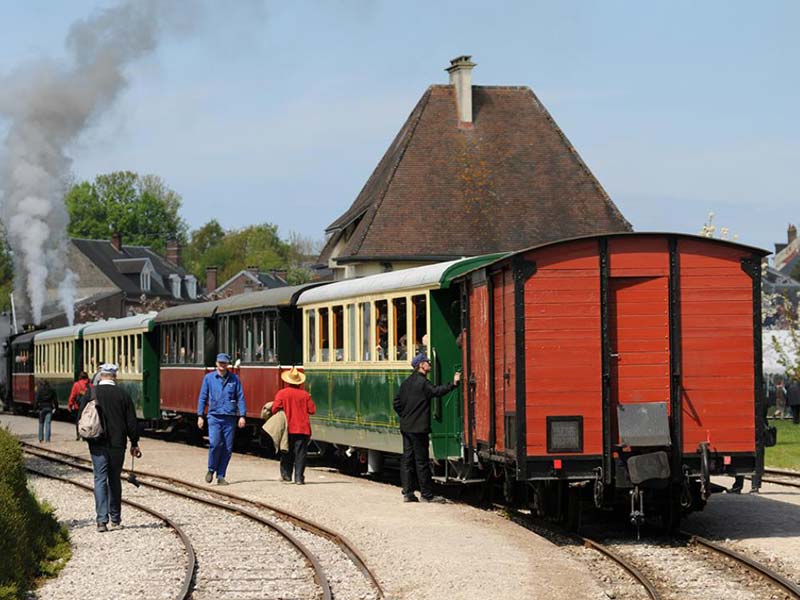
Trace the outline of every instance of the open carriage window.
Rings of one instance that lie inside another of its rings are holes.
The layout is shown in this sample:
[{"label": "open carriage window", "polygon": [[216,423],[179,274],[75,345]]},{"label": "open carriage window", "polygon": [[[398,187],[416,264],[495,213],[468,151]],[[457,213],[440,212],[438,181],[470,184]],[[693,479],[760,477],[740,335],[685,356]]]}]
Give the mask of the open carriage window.
[{"label": "open carriage window", "polygon": [[358,360],[357,332],[358,328],[358,322],[356,316],[356,308],[355,304],[349,304],[347,307],[347,324],[348,340],[347,361],[354,361]]},{"label": "open carriage window", "polygon": [[342,306],[332,306],[333,344],[333,360],[338,362],[344,360],[344,310]]},{"label": "open carriage window", "polygon": [[375,349],[377,360],[381,361],[388,360],[388,338],[389,330],[388,326],[389,322],[388,317],[388,300],[380,300],[375,302],[376,331],[375,332]]},{"label": "open carriage window", "polygon": [[413,353],[428,352],[427,317],[427,300],[425,295],[416,295],[411,298],[412,305],[411,324],[413,336]]},{"label": "open carriage window", "polygon": [[307,354],[308,362],[316,362],[316,313],[314,309],[307,310],[307,317],[308,321],[306,330],[308,335],[307,344]]},{"label": "open carriage window", "polygon": [[393,310],[392,354],[392,360],[405,361],[408,357],[408,337],[407,300],[404,296],[403,298],[396,298],[392,300]]},{"label": "open carriage window", "polygon": [[319,328],[320,350],[320,362],[326,362],[330,361],[329,317],[329,308],[319,308]]},{"label": "open carriage window", "polygon": [[372,311],[370,302],[364,302],[359,304],[361,317],[361,330],[362,334],[361,345],[361,359],[365,361],[369,361],[373,355],[372,352],[371,317]]}]

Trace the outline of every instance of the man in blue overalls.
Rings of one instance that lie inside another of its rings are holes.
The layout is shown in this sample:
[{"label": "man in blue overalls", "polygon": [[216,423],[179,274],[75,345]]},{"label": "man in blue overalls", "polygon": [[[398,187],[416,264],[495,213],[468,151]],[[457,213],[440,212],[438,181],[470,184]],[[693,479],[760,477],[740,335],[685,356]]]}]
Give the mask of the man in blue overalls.
[{"label": "man in blue overalls", "polygon": [[216,472],[218,485],[227,485],[226,472],[232,454],[235,429],[238,415],[238,427],[242,429],[245,425],[246,406],[241,383],[237,375],[227,370],[231,359],[228,354],[221,353],[216,356],[216,370],[207,374],[204,378],[198,400],[197,419],[198,428],[202,429],[204,420],[203,415],[208,404],[208,425],[209,437],[208,470],[205,476],[205,482],[211,483]]}]

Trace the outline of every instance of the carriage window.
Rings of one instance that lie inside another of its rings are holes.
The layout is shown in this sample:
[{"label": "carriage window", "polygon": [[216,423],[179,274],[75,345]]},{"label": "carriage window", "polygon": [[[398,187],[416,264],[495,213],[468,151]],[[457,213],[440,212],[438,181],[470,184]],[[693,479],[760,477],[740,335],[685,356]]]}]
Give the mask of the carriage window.
[{"label": "carriage window", "polygon": [[358,324],[356,318],[355,304],[349,304],[347,307],[347,321],[348,343],[348,351],[347,360],[352,361],[358,360],[357,337],[357,328]]},{"label": "carriage window", "polygon": [[307,346],[307,350],[308,362],[316,362],[316,325],[315,310],[311,309],[307,311],[308,321],[306,330],[308,335]]},{"label": "carriage window", "polygon": [[413,337],[414,349],[414,353],[427,352],[428,339],[427,332],[427,300],[425,295],[412,296],[412,307],[411,322]]},{"label": "carriage window", "polygon": [[320,362],[328,362],[330,359],[329,319],[329,308],[319,308],[319,328],[320,350]]},{"label": "carriage window", "polygon": [[270,363],[274,363],[278,362],[277,350],[278,350],[277,330],[278,324],[278,318],[276,314],[268,314],[265,318],[267,323],[266,332],[267,337],[266,342],[266,361]]},{"label": "carriage window", "polygon": [[362,329],[361,330],[362,334],[361,343],[362,348],[361,357],[362,360],[367,361],[371,360],[372,353],[371,320],[371,304],[367,302],[359,303],[360,309]]},{"label": "carriage window", "polygon": [[393,350],[392,355],[392,359],[405,361],[408,357],[408,332],[407,327],[408,323],[407,314],[407,300],[404,296],[403,298],[396,298],[392,300],[394,324],[392,339]]},{"label": "carriage window", "polygon": [[344,310],[342,306],[335,306],[332,308],[333,330],[333,342],[334,360],[338,362],[344,360]]},{"label": "carriage window", "polygon": [[241,316],[242,324],[242,360],[245,362],[251,362],[254,360],[255,340],[255,335],[253,323],[253,315],[251,314]]},{"label": "carriage window", "polygon": [[265,358],[265,320],[266,316],[262,313],[256,313],[254,316],[254,360],[257,362],[264,362]]},{"label": "carriage window", "polygon": [[186,323],[187,349],[187,355],[186,360],[187,364],[196,364],[196,325],[194,322]]},{"label": "carriage window", "polygon": [[388,326],[389,322],[388,317],[388,300],[375,301],[375,317],[376,321],[375,344],[375,349],[377,360],[388,360]]}]

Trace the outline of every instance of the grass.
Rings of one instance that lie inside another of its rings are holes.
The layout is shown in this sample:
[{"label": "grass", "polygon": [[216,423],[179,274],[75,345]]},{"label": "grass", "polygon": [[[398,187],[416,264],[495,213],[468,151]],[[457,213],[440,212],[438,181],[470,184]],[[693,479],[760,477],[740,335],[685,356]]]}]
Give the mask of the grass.
[{"label": "grass", "polygon": [[765,461],[766,466],[779,468],[796,469],[800,470],[800,425],[795,425],[791,419],[787,420],[776,420],[772,419],[768,423],[777,427],[777,446],[766,448]]}]

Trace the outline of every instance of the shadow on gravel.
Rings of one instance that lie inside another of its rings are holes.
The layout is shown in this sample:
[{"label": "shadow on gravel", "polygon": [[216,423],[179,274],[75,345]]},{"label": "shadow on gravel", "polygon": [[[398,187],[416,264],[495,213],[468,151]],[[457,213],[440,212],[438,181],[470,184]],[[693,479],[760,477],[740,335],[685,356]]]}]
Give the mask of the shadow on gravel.
[{"label": "shadow on gravel", "polygon": [[800,493],[789,491],[785,492],[771,491],[758,494],[719,494],[711,497],[704,511],[690,515],[684,522],[687,530],[712,539],[741,538],[800,537],[800,505],[787,501],[787,497],[800,498]]}]

